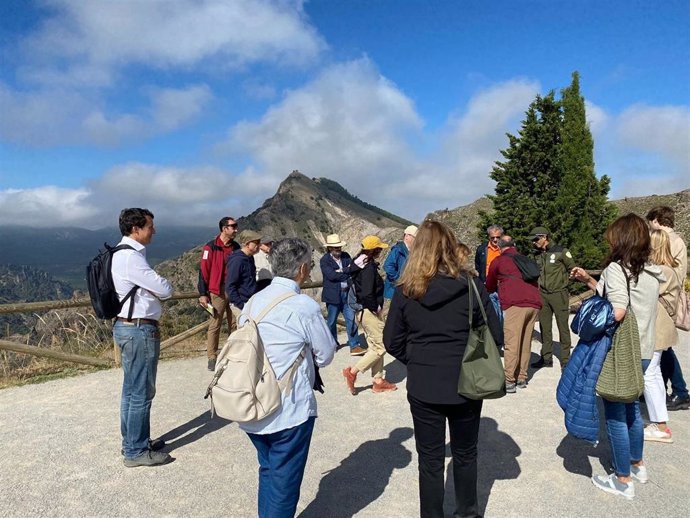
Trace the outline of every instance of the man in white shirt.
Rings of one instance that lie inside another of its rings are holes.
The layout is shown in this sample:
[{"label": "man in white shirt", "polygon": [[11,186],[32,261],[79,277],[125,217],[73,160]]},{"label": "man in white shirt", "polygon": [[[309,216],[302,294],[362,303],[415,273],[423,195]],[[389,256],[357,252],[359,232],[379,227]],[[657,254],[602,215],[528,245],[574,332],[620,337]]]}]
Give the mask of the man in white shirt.
[{"label": "man in white shirt", "polygon": [[171,297],[173,290],[171,284],[152,269],[146,259],[146,245],[150,244],[155,231],[152,213],[146,209],[129,208],[120,211],[119,226],[123,238],[118,245],[127,245],[132,248],[118,251],[112,257],[111,271],[114,286],[121,301],[136,286],[135,294],[125,302],[113,325],[113,337],[121,352],[122,366],[124,373],[120,412],[123,456],[125,467],[152,466],[164,464],[172,460],[169,454],[156,450],[165,445],[160,441],[150,442],[150,411],[155,392],[156,375],[160,349],[159,322],[162,310],[160,301]]}]

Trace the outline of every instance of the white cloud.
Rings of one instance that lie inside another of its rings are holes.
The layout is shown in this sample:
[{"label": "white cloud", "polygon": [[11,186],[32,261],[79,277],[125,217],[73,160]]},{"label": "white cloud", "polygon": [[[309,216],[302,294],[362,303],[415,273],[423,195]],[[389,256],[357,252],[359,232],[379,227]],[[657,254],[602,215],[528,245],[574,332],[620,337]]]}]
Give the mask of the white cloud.
[{"label": "white cloud", "polygon": [[251,63],[266,61],[281,64],[304,64],[312,62],[325,47],[325,43],[306,19],[300,0],[202,0],[93,2],[68,0],[49,0],[54,15],[42,24],[41,28],[24,42],[22,48],[34,58],[34,65],[23,69],[24,79],[70,85],[106,84],[113,79],[113,73],[130,64],[142,64],[148,67],[186,69],[204,62],[225,68],[235,68]]},{"label": "white cloud", "polygon": [[585,100],[586,119],[593,137],[596,138],[603,134],[604,131],[608,126],[610,118],[606,111],[601,107],[588,100]]},{"label": "white cloud", "polygon": [[[308,21],[299,0],[232,0],[118,1],[101,2],[66,0],[45,0],[43,14],[48,13],[36,30],[4,50],[15,54],[19,65],[0,88],[0,138],[32,146],[80,145],[85,144],[114,145],[124,141],[142,139],[178,129],[196,118],[213,96],[207,85],[196,85],[167,89],[141,85],[141,69],[177,73],[204,72],[210,77],[240,70],[254,63],[269,63],[276,66],[302,66],[312,64],[327,46]],[[109,96],[114,92],[137,104],[142,93],[151,97],[151,105],[131,112],[114,109],[109,105]],[[271,94],[270,87],[264,86],[253,93],[264,98]]]},{"label": "white cloud", "polygon": [[26,225],[40,227],[67,225],[86,225],[99,211],[89,200],[90,192],[86,189],[68,189],[51,186],[46,186],[32,189],[11,189],[0,191],[0,225]]},{"label": "white cloud", "polygon": [[108,171],[100,178],[83,187],[73,189],[48,186],[31,189],[16,189],[0,190],[0,225],[19,224],[41,227],[72,225],[90,228],[104,227],[104,221],[115,223],[117,215],[123,207],[145,207],[153,211],[158,222],[186,225],[213,225],[222,214],[246,215],[254,210],[269,196],[274,193],[282,179],[259,173],[250,168],[238,174],[211,167],[182,168],[140,163],[130,163],[117,166]]},{"label": "white cloud", "polygon": [[[493,181],[489,177],[494,161],[501,158],[500,150],[507,147],[508,143],[505,132],[515,132],[520,120],[540,89],[539,83],[533,80],[516,79],[494,85],[476,94],[469,101],[465,111],[450,118],[443,136],[443,154],[441,158],[445,172],[442,178],[437,179],[438,192],[447,192],[444,200],[453,206],[468,203],[493,190]],[[443,184],[462,186],[462,199],[453,205],[453,196],[457,197],[457,191],[453,192],[443,188]]]},{"label": "white cloud", "polygon": [[656,106],[636,105],[624,110],[617,119],[617,134],[623,144],[630,147],[659,154],[678,164],[686,167],[690,161],[690,106]]},{"label": "white cloud", "polygon": [[690,177],[688,167],[690,163],[690,106],[655,106],[632,105],[616,115],[590,102],[586,102],[587,116],[594,139],[595,160],[596,170],[599,175],[606,174],[612,179],[610,197],[617,198],[676,192],[690,187]]},{"label": "white cloud", "polygon": [[178,89],[163,89],[149,88],[146,94],[150,100],[149,106],[138,113],[107,113],[95,95],[62,90],[43,90],[30,93],[17,92],[0,83],[0,109],[4,115],[0,119],[0,137],[8,141],[26,143],[35,146],[46,146],[80,144],[114,145],[124,141],[132,141],[176,130],[197,118],[213,97],[207,85],[194,85]]},{"label": "white cloud", "polygon": [[404,179],[418,170],[418,163],[410,144],[410,137],[419,137],[423,123],[416,111],[413,102],[391,82],[381,75],[369,59],[362,59],[332,66],[324,70],[316,79],[299,89],[288,92],[281,101],[269,109],[258,122],[240,122],[231,129],[222,149],[242,155],[250,155],[258,170],[277,178],[283,178],[295,168],[310,176],[322,176],[334,179],[365,199],[373,199],[371,190],[384,199],[388,196],[387,187],[398,178]]},{"label": "white cloud", "polygon": [[524,80],[515,80],[493,86],[472,98],[463,113],[450,119],[436,146],[438,153],[431,159],[419,150],[424,139],[423,122],[412,102],[397,86],[381,75],[369,59],[363,59],[331,66],[312,82],[297,90],[290,91],[257,122],[241,122],[232,128],[222,148],[241,155],[249,155],[259,170],[277,178],[284,178],[289,171],[298,169],[309,176],[322,176],[336,180],[358,196],[411,219],[420,219],[431,210],[470,202],[489,191],[493,185],[488,175],[500,149],[506,145],[505,132],[515,128],[520,117],[539,90],[538,82]]}]

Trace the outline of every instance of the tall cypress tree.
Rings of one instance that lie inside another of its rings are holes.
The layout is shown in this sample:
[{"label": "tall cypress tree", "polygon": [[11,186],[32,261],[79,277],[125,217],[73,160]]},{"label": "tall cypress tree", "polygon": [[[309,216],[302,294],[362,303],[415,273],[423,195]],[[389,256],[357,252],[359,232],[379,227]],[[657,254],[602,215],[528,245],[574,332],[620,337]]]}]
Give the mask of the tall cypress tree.
[{"label": "tall cypress tree", "polygon": [[488,197],[494,202],[494,211],[480,214],[479,234],[484,239],[486,226],[493,223],[502,225],[524,252],[532,250],[527,235],[534,226],[547,226],[552,233],[554,241],[570,248],[577,263],[589,268],[598,267],[607,250],[603,237],[605,229],[615,216],[615,208],[607,199],[611,181],[606,175],[598,180],[594,172],[593,141],[586,119],[584,100],[580,93],[579,74],[574,71],[571,85],[561,91],[562,100],[556,102],[553,92],[544,97],[537,96],[528,109],[517,136],[508,134],[509,147],[501,152],[506,161],[497,161],[490,175],[496,182],[495,194]]},{"label": "tall cypress tree", "polygon": [[562,186],[555,200],[557,218],[553,226],[554,237],[560,243],[569,247],[576,261],[586,267],[598,267],[606,252],[606,244],[603,238],[604,231],[615,216],[615,207],[607,199],[611,181],[607,176],[597,179],[594,167],[592,135],[587,124],[584,100],[580,92],[579,75],[577,71],[572,74],[572,84],[561,91],[561,102],[563,115],[562,132],[562,153],[563,173]]},{"label": "tall cypress tree", "polygon": [[493,212],[480,214],[479,233],[484,237],[485,228],[492,223],[500,224],[515,240],[519,248],[524,251],[529,251],[531,247],[528,238],[528,233],[534,226],[543,225],[555,217],[555,207],[552,201],[557,197],[562,177],[561,142],[561,122],[560,107],[552,92],[543,97],[539,96],[530,104],[517,136],[508,134],[509,147],[501,152],[505,160],[496,162],[490,175],[496,183],[495,194],[488,197],[494,202]]}]

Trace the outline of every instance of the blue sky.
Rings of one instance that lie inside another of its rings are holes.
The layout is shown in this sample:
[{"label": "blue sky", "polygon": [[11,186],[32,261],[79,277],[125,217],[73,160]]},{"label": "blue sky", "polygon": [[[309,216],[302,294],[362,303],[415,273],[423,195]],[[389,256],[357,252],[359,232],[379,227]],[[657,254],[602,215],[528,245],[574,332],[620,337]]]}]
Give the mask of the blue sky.
[{"label": "blue sky", "polygon": [[146,206],[155,212],[157,222],[211,225],[224,215],[244,216],[259,206],[292,170],[336,180],[359,197],[415,221],[430,211],[467,204],[493,190],[490,168],[536,94],[567,87],[574,69],[579,71],[595,145],[596,171],[612,177],[612,197],[674,192],[690,187],[690,12],[687,2],[581,1],[366,1],[170,0],[166,1],[2,0],[0,12],[0,224],[103,226],[114,223],[122,206]]}]

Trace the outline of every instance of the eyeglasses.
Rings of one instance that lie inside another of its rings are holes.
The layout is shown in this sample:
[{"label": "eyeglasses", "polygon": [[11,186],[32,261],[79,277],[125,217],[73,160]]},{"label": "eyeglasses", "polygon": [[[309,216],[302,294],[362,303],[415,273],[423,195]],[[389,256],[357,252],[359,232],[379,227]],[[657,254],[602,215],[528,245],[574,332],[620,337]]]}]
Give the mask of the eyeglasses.
[{"label": "eyeglasses", "polygon": [[493,236],[489,238],[489,240],[494,241],[498,241],[501,237],[502,236]]},{"label": "eyeglasses", "polygon": [[540,240],[546,236],[542,235],[538,235],[534,237],[533,236],[532,242],[536,242]]},{"label": "eyeglasses", "polygon": [[237,228],[238,224],[236,223],[231,223],[233,224],[228,224],[224,225],[224,228],[230,227],[233,228]]}]

